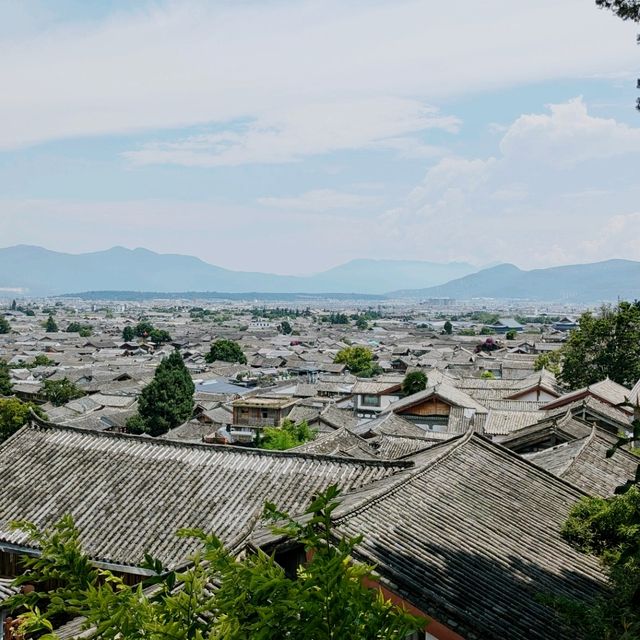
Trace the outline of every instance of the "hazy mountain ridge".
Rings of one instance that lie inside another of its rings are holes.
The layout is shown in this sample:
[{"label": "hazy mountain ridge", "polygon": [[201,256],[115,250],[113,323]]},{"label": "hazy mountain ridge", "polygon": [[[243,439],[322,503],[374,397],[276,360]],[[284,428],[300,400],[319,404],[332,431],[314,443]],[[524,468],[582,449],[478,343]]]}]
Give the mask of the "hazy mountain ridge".
[{"label": "hazy mountain ridge", "polygon": [[626,260],[614,259],[602,262],[554,267],[524,271],[511,264],[503,264],[468,275],[438,286],[411,290],[397,290],[388,295],[392,297],[427,298],[451,298],[462,299],[479,298],[522,299],[546,301],[584,302],[613,301],[617,299],[640,299],[640,262]]},{"label": "hazy mountain ridge", "polygon": [[195,257],[175,254],[160,254],[144,249],[131,250],[121,247],[86,254],[66,254],[26,244],[0,249],[0,288],[20,288],[30,295],[52,295],[84,291],[138,291],[171,292],[197,291],[247,293],[253,292],[274,293],[343,293],[382,294],[400,285],[413,288],[437,285],[476,271],[474,266],[464,263],[441,264],[415,261],[355,260],[313,276],[288,276],[265,273],[233,271],[209,264]]}]

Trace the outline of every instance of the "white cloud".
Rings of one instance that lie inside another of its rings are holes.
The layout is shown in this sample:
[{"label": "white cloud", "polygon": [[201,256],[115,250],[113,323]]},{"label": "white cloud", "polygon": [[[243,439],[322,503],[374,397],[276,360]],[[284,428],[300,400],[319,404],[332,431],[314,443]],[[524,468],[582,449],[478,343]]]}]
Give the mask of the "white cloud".
[{"label": "white cloud", "polygon": [[332,210],[342,210],[357,209],[368,206],[374,205],[379,202],[379,198],[371,196],[366,196],[329,189],[319,189],[306,192],[300,196],[288,197],[264,197],[257,200],[259,204],[272,208],[288,210],[321,212]]},{"label": "white cloud", "polygon": [[[201,0],[131,4],[132,9],[86,23],[39,22],[12,32],[0,42],[0,75],[2,82],[0,148],[13,148],[56,139],[229,122],[244,118],[256,123],[237,138],[214,139],[214,156],[224,153],[229,163],[239,156],[264,157],[264,145],[272,139],[264,126],[295,132],[300,125],[287,109],[299,109],[301,113],[311,105],[359,103],[388,96],[432,104],[442,98],[539,81],[619,73],[634,69],[637,61],[633,27],[580,0],[538,0],[524,3],[507,0],[487,0],[478,12],[477,0],[358,2],[344,0],[214,3]],[[291,145],[277,139],[275,153],[285,158],[296,157]],[[207,141],[195,140],[197,150],[183,149],[179,159],[190,162]],[[16,15],[0,3],[0,23],[11,24]],[[356,128],[367,113],[351,113],[350,123]]]},{"label": "white cloud", "polygon": [[127,152],[123,155],[135,164],[176,164],[190,166],[234,166],[253,163],[281,163],[294,161],[306,156],[326,153],[337,150],[366,148],[372,146],[398,148],[398,136],[432,128],[453,132],[457,131],[460,122],[454,117],[440,115],[437,110],[414,100],[391,98],[379,98],[367,100],[335,103],[309,104],[275,113],[265,114],[247,126],[218,133],[193,136],[175,142],[147,144],[139,150]]},{"label": "white cloud", "polygon": [[[511,261],[524,268],[601,260],[616,257],[640,260],[640,216],[637,212],[640,184],[623,179],[640,161],[640,130],[612,120],[591,116],[581,98],[551,106],[548,113],[521,116],[506,128],[500,146],[501,154],[494,158],[464,158],[453,156],[443,158],[430,168],[421,182],[408,193],[403,203],[377,217],[375,228],[379,243],[383,241],[408,255],[438,260],[465,259],[475,262]],[[615,189],[611,188],[611,175],[621,177]]]},{"label": "white cloud", "polygon": [[576,98],[566,103],[549,105],[550,113],[522,115],[508,128],[500,144],[501,152],[508,158],[522,157],[530,161],[545,162],[564,167],[595,158],[606,158],[622,154],[640,152],[640,128],[634,128],[613,119],[600,118],[589,115],[587,107],[582,98]]}]

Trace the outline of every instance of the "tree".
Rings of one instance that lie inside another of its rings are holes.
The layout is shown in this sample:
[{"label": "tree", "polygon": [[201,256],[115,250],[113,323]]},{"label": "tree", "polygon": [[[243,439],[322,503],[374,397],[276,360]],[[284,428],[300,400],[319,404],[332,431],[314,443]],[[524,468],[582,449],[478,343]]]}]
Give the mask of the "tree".
[{"label": "tree", "polygon": [[453,326],[450,320],[447,320],[444,324],[443,329],[445,334],[450,335],[453,333]]},{"label": "tree", "polygon": [[623,386],[632,387],[640,377],[640,301],[632,302],[620,302],[615,307],[603,306],[597,316],[588,311],[580,317],[579,328],[571,333],[562,349],[562,369],[558,378],[572,389],[581,388],[602,380],[607,377]]},{"label": "tree", "polygon": [[360,315],[356,320],[356,327],[360,330],[365,331],[368,327],[368,323],[366,319],[363,315]]},{"label": "tree", "polygon": [[30,416],[32,411],[42,419],[46,419],[46,415],[37,407],[29,403],[26,403],[14,397],[8,398],[0,398],[0,443],[12,435],[28,422]]},{"label": "tree", "polygon": [[146,433],[152,436],[159,436],[187,421],[192,415],[194,404],[193,396],[195,389],[193,381],[185,365],[180,352],[176,350],[161,361],[157,368],[153,380],[142,390],[138,403],[138,415],[128,421],[127,426],[132,433]]},{"label": "tree", "polygon": [[505,336],[507,340],[515,340],[517,337],[517,331],[513,329],[507,331]]},{"label": "tree", "polygon": [[373,567],[355,562],[353,557],[361,536],[343,538],[334,531],[332,515],[338,505],[339,489],[331,486],[315,498],[305,513],[302,524],[268,503],[264,513],[274,532],[293,548],[305,548],[308,560],[292,577],[269,555],[260,550],[235,558],[216,536],[197,529],[183,529],[177,535],[197,540],[201,548],[187,568],[179,572],[165,570],[160,561],[146,556],[143,565],[152,575],[139,586],[131,586],[108,570],[95,568],[80,544],[80,534],[70,516],[65,516],[51,528],[41,530],[29,522],[14,523],[40,551],[38,556],[23,559],[28,572],[16,580],[17,584],[33,584],[36,590],[12,596],[5,604],[10,610],[20,612],[18,619],[20,633],[42,634],[41,639],[52,640],[58,638],[52,633],[57,617],[83,616],[85,627],[98,629],[101,640],[121,638],[146,638],[150,640],[279,640],[283,638],[317,640],[398,640],[425,627],[427,620],[408,614],[385,599],[381,592],[363,585],[374,578]]},{"label": "tree", "polygon": [[483,371],[480,377],[482,378],[480,379],[495,379],[495,375],[492,371],[488,370],[484,370],[486,371]]},{"label": "tree", "polygon": [[12,391],[12,385],[8,366],[5,360],[0,359],[0,396],[7,396],[11,395]]},{"label": "tree", "polygon": [[480,335],[493,335],[495,334],[495,330],[491,327],[487,326],[483,326],[480,331]]},{"label": "tree", "polygon": [[60,380],[45,380],[43,384],[43,394],[45,398],[55,406],[61,406],[73,400],[84,396],[85,393],[66,377]]},{"label": "tree", "polygon": [[[596,5],[602,8],[610,10],[617,16],[623,20],[631,20],[635,22],[640,22],[640,2],[637,0],[596,0]],[[636,98],[636,109],[640,110],[640,98]],[[637,87],[640,88],[640,79],[637,82]],[[640,35],[638,35],[637,40],[640,44]]]},{"label": "tree", "polygon": [[43,354],[39,354],[35,356],[35,357],[29,368],[33,368],[42,366],[47,367],[54,366],[55,362]]},{"label": "tree", "polygon": [[561,350],[555,350],[553,351],[539,354],[534,361],[534,370],[537,371],[544,369],[558,376],[560,373],[562,365],[562,354]]},{"label": "tree", "polygon": [[482,342],[477,345],[474,349],[475,353],[484,352],[490,352],[500,349],[499,344],[495,342],[495,341],[492,337],[488,337]]},{"label": "tree", "polygon": [[66,332],[74,333],[78,333],[82,337],[90,337],[92,334],[92,326],[88,324],[82,324],[78,322],[71,322],[67,327]]},{"label": "tree", "polygon": [[610,590],[589,606],[555,596],[553,603],[588,640],[612,639],[638,640],[640,635],[640,488],[636,484],[623,494],[609,498],[585,497],[573,508],[562,530],[563,537],[574,547],[599,559],[608,578]]},{"label": "tree", "polygon": [[601,8],[609,9],[614,12],[614,14],[624,20],[640,21],[640,3],[636,0],[596,0],[596,4]]},{"label": "tree", "polygon": [[134,329],[136,336],[141,337],[147,337],[154,329],[153,325],[149,322],[144,320],[139,322]]},{"label": "tree", "polygon": [[129,325],[128,325],[123,328],[122,337],[125,342],[130,342],[134,340],[136,336],[136,335],[135,331],[133,327]]},{"label": "tree", "polygon": [[0,318],[0,334],[7,334],[11,332],[11,326],[7,319],[3,316],[1,317]]},{"label": "tree", "polygon": [[56,332],[58,331],[58,327],[52,315],[50,314],[45,324],[45,328],[46,332]]},{"label": "tree", "polygon": [[349,346],[338,351],[333,363],[344,363],[352,374],[357,376],[366,377],[370,377],[376,374],[379,368],[373,363],[373,354],[371,350],[363,346]]},{"label": "tree", "polygon": [[293,330],[291,325],[287,320],[283,320],[280,324],[279,326],[279,330],[281,334],[287,335],[291,334]]},{"label": "tree", "polygon": [[156,344],[161,344],[171,342],[172,339],[170,334],[165,330],[161,330],[154,327],[149,334],[149,339]]},{"label": "tree", "polygon": [[296,424],[292,420],[285,419],[281,427],[277,428],[265,428],[263,435],[259,442],[259,448],[275,450],[286,450],[303,444],[314,439],[315,433],[308,425],[306,421]]},{"label": "tree", "polygon": [[13,299],[11,306],[11,310],[14,311],[17,309],[17,303],[15,299]]},{"label": "tree", "polygon": [[421,371],[414,371],[407,374],[404,379],[402,385],[402,394],[405,396],[411,395],[417,393],[426,389],[428,380],[426,374]]},{"label": "tree", "polygon": [[205,357],[206,362],[211,363],[217,361],[221,361],[233,363],[246,364],[247,360],[239,344],[232,340],[225,339],[221,339],[214,342],[211,346],[210,351]]}]

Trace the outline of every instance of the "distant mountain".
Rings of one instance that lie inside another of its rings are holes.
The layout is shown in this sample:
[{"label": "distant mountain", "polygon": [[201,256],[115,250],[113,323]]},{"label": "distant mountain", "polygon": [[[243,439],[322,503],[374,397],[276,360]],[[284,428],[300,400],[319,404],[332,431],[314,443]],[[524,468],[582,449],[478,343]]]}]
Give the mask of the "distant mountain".
[{"label": "distant mountain", "polygon": [[413,288],[437,285],[476,271],[473,266],[463,263],[442,264],[412,261],[356,260],[316,275],[301,277],[249,272],[233,271],[209,264],[195,257],[171,254],[159,254],[142,248],[131,250],[121,247],[93,253],[71,254],[56,252],[34,246],[21,245],[0,249],[0,295],[3,289],[22,289],[26,295],[50,295],[86,291],[109,291],[201,292],[326,293],[346,293],[381,294],[392,288]]},{"label": "distant mountain", "polygon": [[413,290],[401,290],[390,293],[389,297],[416,298],[450,298],[461,299],[482,298],[519,299],[592,303],[602,301],[614,301],[618,298],[625,299],[640,299],[640,262],[624,260],[610,260],[602,262],[556,267],[524,271],[511,264],[503,264],[468,275],[438,286]]}]

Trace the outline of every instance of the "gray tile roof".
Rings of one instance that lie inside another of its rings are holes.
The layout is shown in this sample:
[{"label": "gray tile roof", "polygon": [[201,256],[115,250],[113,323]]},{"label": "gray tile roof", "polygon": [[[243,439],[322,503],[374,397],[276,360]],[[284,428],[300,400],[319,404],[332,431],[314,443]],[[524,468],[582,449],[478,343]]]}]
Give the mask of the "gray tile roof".
[{"label": "gray tile roof", "polygon": [[594,427],[591,434],[585,438],[553,447],[544,451],[524,455],[527,459],[591,494],[605,497],[612,496],[617,487],[634,478],[640,460],[623,449],[618,450],[612,457],[607,458],[606,453],[616,439]]},{"label": "gray tile roof", "polygon": [[335,513],[338,531],[350,535],[364,535],[358,549],[358,558],[376,565],[376,571],[392,590],[465,637],[487,640],[574,640],[574,636],[564,632],[553,612],[536,600],[539,594],[554,593],[585,600],[601,592],[604,582],[597,560],[573,549],[561,538],[560,529],[574,503],[584,495],[577,489],[512,453],[476,435],[467,434],[411,457],[417,467],[348,496]]},{"label": "gray tile roof", "polygon": [[216,533],[227,543],[235,541],[256,523],[266,499],[294,513],[305,508],[314,493],[336,482],[347,492],[393,474],[410,463],[360,460],[284,452],[269,452],[238,447],[190,444],[121,434],[99,433],[40,423],[26,426],[0,447],[0,542],[26,545],[26,535],[9,529],[9,522],[18,519],[30,520],[41,526],[50,524],[68,512],[74,516],[87,552],[95,560],[113,564],[136,565],[147,550],[170,566],[179,566],[195,549],[193,542],[179,538],[174,534],[180,527],[199,527]]}]

